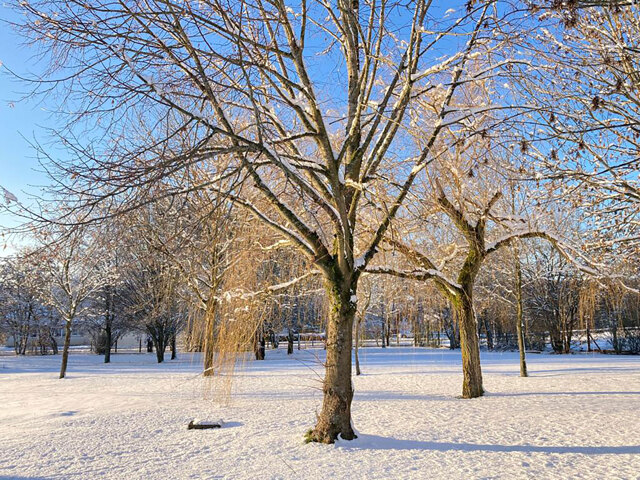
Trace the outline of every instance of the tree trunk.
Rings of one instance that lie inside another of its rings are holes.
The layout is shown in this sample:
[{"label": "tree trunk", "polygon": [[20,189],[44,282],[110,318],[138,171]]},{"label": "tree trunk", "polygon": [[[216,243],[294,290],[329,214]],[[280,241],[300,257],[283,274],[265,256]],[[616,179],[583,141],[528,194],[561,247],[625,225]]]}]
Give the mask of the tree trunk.
[{"label": "tree trunk", "polygon": [[164,361],[164,357],[165,351],[164,345],[160,346],[160,342],[156,342],[155,348],[156,348],[157,363],[161,363]]},{"label": "tree trunk", "polygon": [[50,342],[52,350],[52,354],[55,355],[59,354],[58,353],[58,346],[56,341],[53,335],[50,330],[49,336],[50,334]]},{"label": "tree trunk", "polygon": [[390,341],[391,321],[391,317],[389,316],[386,321],[386,346],[389,347],[390,347]]},{"label": "tree trunk", "polygon": [[106,326],[105,327],[105,344],[104,363],[110,363],[112,337],[112,335],[111,323],[107,322]]},{"label": "tree trunk", "polygon": [[157,362],[160,363],[164,362],[164,358],[166,347],[167,340],[164,328],[156,328],[155,334],[152,335],[154,346],[156,350]]},{"label": "tree trunk", "polygon": [[294,337],[293,333],[291,329],[288,329],[287,344],[287,355],[291,355],[293,354],[294,346]]},{"label": "tree trunk", "polygon": [[256,360],[265,360],[266,344],[265,339],[263,334],[256,332],[254,343],[254,351]]},{"label": "tree trunk", "polygon": [[204,367],[204,376],[212,376],[214,372],[213,368],[214,356],[215,324],[215,319],[217,307],[217,301],[214,299],[210,299],[207,303],[207,310],[205,316],[204,349],[203,355]]},{"label": "tree trunk", "polygon": [[472,292],[471,288],[466,288],[458,299],[458,319],[460,327],[460,344],[462,357],[463,377],[463,381],[462,398],[475,398],[484,395],[480,359],[478,331],[473,307]]},{"label": "tree trunk", "polygon": [[487,342],[487,348],[489,351],[493,351],[494,349],[493,333],[490,324],[489,319],[487,315],[483,315],[483,324],[486,336]]},{"label": "tree trunk", "polygon": [[355,349],[354,347],[355,353],[355,362],[356,376],[361,375],[360,365],[359,360],[359,342],[360,320],[356,320],[355,335]]},{"label": "tree trunk", "polygon": [[516,318],[516,325],[520,364],[520,377],[528,377],[526,362],[524,327],[523,301],[522,294],[522,275],[518,248],[514,248],[515,262],[516,286],[515,284],[516,304],[517,313]]},{"label": "tree trunk", "polygon": [[309,440],[324,443],[333,443],[339,436],[343,439],[350,440],[356,438],[351,423],[351,404],[353,396],[353,388],[351,376],[352,366],[352,345],[353,323],[356,310],[356,305],[350,301],[351,297],[351,289],[343,285],[334,284],[330,286],[331,312],[327,328],[327,355],[325,367],[326,371],[323,386],[323,404],[316,426],[309,434]]},{"label": "tree trunk", "polygon": [[66,374],[68,360],[70,343],[71,331],[71,320],[67,320],[65,324],[65,337],[62,356],[62,360],[59,378],[65,378]]},{"label": "tree trunk", "polygon": [[176,334],[174,333],[171,337],[171,346],[170,344],[171,352],[171,360],[175,360],[177,357],[177,351],[176,338]]}]

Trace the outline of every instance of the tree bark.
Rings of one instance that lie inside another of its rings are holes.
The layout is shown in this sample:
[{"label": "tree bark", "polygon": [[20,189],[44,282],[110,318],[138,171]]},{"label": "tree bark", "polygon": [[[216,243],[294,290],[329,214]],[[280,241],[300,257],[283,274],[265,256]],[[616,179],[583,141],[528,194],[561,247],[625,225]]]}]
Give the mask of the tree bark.
[{"label": "tree bark", "polygon": [[515,263],[515,277],[516,283],[515,287],[517,316],[516,314],[516,325],[518,344],[520,363],[520,377],[528,377],[526,359],[524,329],[523,299],[522,294],[522,275],[518,249],[514,247]]},{"label": "tree bark", "polygon": [[105,344],[104,363],[110,363],[112,337],[111,324],[109,320],[105,327]]},{"label": "tree bark", "polygon": [[65,378],[66,374],[68,360],[70,343],[71,331],[71,321],[67,320],[65,323],[65,337],[62,356],[62,360],[59,378]]},{"label": "tree bark", "polygon": [[287,344],[287,355],[291,355],[293,354],[294,346],[294,337],[293,333],[291,329],[288,329]]},{"label": "tree bark", "polygon": [[162,363],[164,361],[165,347],[163,344],[164,342],[158,339],[155,343],[156,354],[158,363]]},{"label": "tree bark", "polygon": [[175,360],[177,357],[177,352],[176,337],[176,333],[173,333],[171,337],[171,346],[170,344],[171,352],[171,360]]},{"label": "tree bark", "polygon": [[256,360],[264,360],[265,358],[266,347],[264,335],[261,333],[256,332],[254,343],[254,351]]},{"label": "tree bark", "polygon": [[217,307],[217,301],[214,299],[210,299],[207,304],[207,310],[205,316],[204,348],[203,356],[204,368],[204,376],[213,376],[214,372],[213,366],[214,358],[215,323],[215,319]]},{"label": "tree bark", "polygon": [[354,351],[355,357],[355,362],[356,376],[361,375],[360,365],[359,360],[359,340],[360,320],[356,320],[355,335],[355,349],[354,347],[355,353]]},{"label": "tree bark", "polygon": [[477,324],[473,307],[472,292],[468,287],[457,299],[458,318],[460,327],[460,344],[462,357],[463,377],[463,381],[462,398],[475,398],[484,395],[480,361],[479,342]]},{"label": "tree bark", "polygon": [[487,342],[487,348],[489,351],[493,351],[494,349],[493,333],[491,328],[490,323],[488,316],[484,315],[483,316],[483,324],[486,336]]},{"label": "tree bark", "polygon": [[324,398],[322,408],[316,426],[310,433],[309,440],[324,443],[333,443],[339,436],[343,439],[350,440],[356,438],[351,423],[351,404],[353,397],[353,388],[351,376],[352,370],[352,337],[353,323],[356,311],[356,305],[350,301],[352,289],[335,283],[328,289],[331,301],[331,313],[327,327],[327,348],[326,369],[323,387]]}]

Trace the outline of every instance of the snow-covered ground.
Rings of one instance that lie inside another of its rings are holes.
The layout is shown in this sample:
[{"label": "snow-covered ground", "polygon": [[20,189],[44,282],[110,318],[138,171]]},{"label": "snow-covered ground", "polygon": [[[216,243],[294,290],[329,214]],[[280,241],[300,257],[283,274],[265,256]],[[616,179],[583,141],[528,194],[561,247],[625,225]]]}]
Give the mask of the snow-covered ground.
[{"label": "snow-covered ground", "polygon": [[[178,360],[156,365],[153,354],[119,354],[106,366],[97,355],[71,354],[68,379],[57,380],[60,357],[0,357],[0,479],[52,478],[175,479],[195,478],[262,479],[388,478],[395,479],[547,478],[640,479],[640,358],[631,356],[575,355],[529,355],[530,378],[519,378],[516,353],[482,353],[487,397],[473,400],[460,400],[461,378],[459,351],[404,348],[366,348],[361,353],[364,374],[354,379],[356,394],[353,405],[353,419],[360,438],[331,445],[303,444],[303,434],[313,423],[321,402],[321,350],[296,351],[292,359],[283,350],[269,351],[265,362],[248,362],[239,370],[229,405],[218,404],[208,382],[199,376],[199,357],[181,355]],[[187,431],[187,423],[194,418],[226,421],[224,429]]]}]

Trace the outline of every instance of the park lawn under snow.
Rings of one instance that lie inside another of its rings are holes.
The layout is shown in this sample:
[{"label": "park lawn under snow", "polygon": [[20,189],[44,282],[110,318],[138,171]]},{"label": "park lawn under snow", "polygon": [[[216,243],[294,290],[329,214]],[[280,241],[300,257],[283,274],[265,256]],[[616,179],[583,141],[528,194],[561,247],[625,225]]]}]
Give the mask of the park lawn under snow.
[{"label": "park lawn under snow", "polygon": [[[404,348],[362,349],[363,376],[354,378],[356,392],[352,414],[360,438],[331,445],[303,444],[303,433],[312,425],[321,404],[321,350],[302,350],[287,358],[285,350],[267,351],[266,362],[249,361],[239,370],[229,405],[218,404],[208,382],[198,375],[200,357],[183,355],[162,365],[154,364],[154,354],[116,354],[108,366],[97,355],[71,354],[67,380],[56,379],[60,357],[0,357],[0,479],[28,478],[85,479],[227,478],[231,479],[320,478],[446,478],[553,478],[640,479],[640,357],[592,355],[529,355],[530,378],[519,378],[516,353],[482,353],[486,397],[472,400],[459,399],[461,376],[459,351]],[[187,430],[187,423],[194,418],[226,421],[220,430]]]}]

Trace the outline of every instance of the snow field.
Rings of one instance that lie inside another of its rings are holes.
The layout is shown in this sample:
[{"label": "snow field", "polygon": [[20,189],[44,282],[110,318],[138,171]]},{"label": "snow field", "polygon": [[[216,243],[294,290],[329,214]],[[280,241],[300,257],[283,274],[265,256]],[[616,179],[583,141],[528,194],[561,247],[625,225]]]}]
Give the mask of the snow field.
[{"label": "snow field", "polygon": [[[458,351],[404,348],[367,348],[360,351],[364,375],[353,378],[356,391],[352,413],[359,439],[333,445],[303,444],[303,434],[314,422],[321,405],[322,350],[302,350],[287,358],[285,350],[267,351],[266,362],[248,361],[237,373],[229,403],[220,403],[209,382],[198,375],[200,356],[181,355],[178,360],[156,365],[154,354],[114,354],[111,365],[102,365],[99,355],[71,354],[68,379],[57,380],[60,357],[0,357],[0,479],[149,479],[153,478],[298,479],[310,478],[379,479],[557,478],[640,479],[640,357],[625,356],[581,355],[529,355],[530,379],[519,378],[517,353],[486,353],[482,355],[486,397],[472,400],[459,399],[462,377]],[[224,419],[222,430],[187,430],[187,423],[193,419]]]}]

